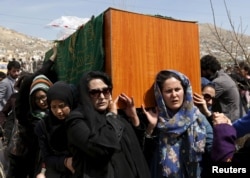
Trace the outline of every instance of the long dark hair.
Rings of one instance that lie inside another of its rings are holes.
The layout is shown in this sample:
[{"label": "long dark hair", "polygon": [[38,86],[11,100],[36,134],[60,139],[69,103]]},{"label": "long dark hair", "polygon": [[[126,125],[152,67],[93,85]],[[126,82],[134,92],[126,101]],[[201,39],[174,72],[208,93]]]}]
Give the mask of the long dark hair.
[{"label": "long dark hair", "polygon": [[[106,117],[107,111],[101,112],[96,110],[91,100],[89,93],[89,82],[94,79],[101,79],[108,87],[112,89],[112,82],[110,77],[106,74],[102,72],[98,71],[92,71],[84,74],[80,82],[79,87],[80,100],[79,103],[79,111],[82,112],[83,118],[90,130],[90,133],[88,142],[97,145],[107,146],[112,148],[119,149],[117,136],[112,129],[110,129],[110,120],[111,119],[107,120],[107,115]],[[119,122],[119,119],[116,120]]]},{"label": "long dark hair", "polygon": [[91,101],[91,99],[89,95],[89,82],[94,79],[100,79],[107,85],[112,89],[113,85],[111,79],[106,73],[99,71],[92,71],[84,73],[81,79],[78,87],[80,99],[79,100],[79,105],[78,110],[83,113],[83,114],[89,125],[89,126],[93,133],[94,132],[100,128],[106,121],[105,112],[101,113],[96,110],[93,105]]},{"label": "long dark hair", "polygon": [[85,103],[87,101],[85,100],[90,101],[89,92],[89,84],[91,80],[96,79],[100,79],[111,89],[111,93],[112,91],[113,85],[111,79],[106,73],[98,71],[91,71],[83,74],[83,76],[79,85],[79,90],[80,98],[81,98],[79,102],[81,104]]}]

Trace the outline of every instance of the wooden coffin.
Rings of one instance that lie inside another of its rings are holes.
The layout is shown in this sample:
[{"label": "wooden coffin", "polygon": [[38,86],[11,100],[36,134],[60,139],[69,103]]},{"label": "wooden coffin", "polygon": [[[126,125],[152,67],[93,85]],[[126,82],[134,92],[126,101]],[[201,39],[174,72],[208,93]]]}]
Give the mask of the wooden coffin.
[{"label": "wooden coffin", "polygon": [[155,106],[154,97],[152,87],[156,75],[160,70],[169,69],[175,69],[185,74],[191,81],[193,91],[200,92],[201,88],[200,73],[199,42],[199,37],[198,24],[195,22],[176,20],[141,14],[110,8],[105,11],[104,18],[104,25],[105,63],[105,71],[111,75],[114,84],[113,97],[118,96],[121,92],[125,92],[129,96],[133,97],[137,108],[140,108],[142,103],[147,107]]}]

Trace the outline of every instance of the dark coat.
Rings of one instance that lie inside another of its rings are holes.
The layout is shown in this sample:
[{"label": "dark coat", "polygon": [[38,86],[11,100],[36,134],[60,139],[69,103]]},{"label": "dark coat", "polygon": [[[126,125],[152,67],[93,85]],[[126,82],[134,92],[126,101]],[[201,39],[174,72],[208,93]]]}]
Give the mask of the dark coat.
[{"label": "dark coat", "polygon": [[42,67],[42,68],[37,71],[33,74],[26,74],[28,75],[23,78],[18,92],[15,97],[16,98],[14,107],[15,109],[16,116],[20,124],[25,128],[26,132],[27,139],[28,150],[28,154],[21,158],[14,157],[10,157],[10,164],[8,172],[9,176],[12,175],[18,175],[18,177],[25,177],[29,174],[30,178],[31,176],[32,178],[37,170],[35,170],[37,166],[34,162],[39,161],[36,159],[34,159],[40,157],[37,155],[39,150],[38,146],[37,139],[34,133],[34,122],[35,118],[31,118],[30,115],[30,106],[29,99],[30,87],[34,78],[39,75],[43,74],[47,76],[51,76],[51,68],[54,64],[54,62],[50,60],[47,60]]},{"label": "dark coat", "polygon": [[43,119],[39,121],[35,129],[35,132],[38,137],[40,149],[41,149],[41,153],[42,159],[45,164],[46,171],[45,176],[48,178],[68,178],[72,176],[72,174],[69,169],[65,166],[65,162],[66,158],[72,157],[69,152],[68,147],[67,136],[65,126],[65,119],[58,119],[53,113],[50,105],[53,100],[58,100],[62,101],[66,106],[73,110],[74,101],[73,103],[73,94],[70,85],[62,81],[58,81],[51,86],[47,92],[47,100],[49,107],[49,111],[48,116]]},{"label": "dark coat", "polygon": [[42,159],[46,166],[46,177],[51,178],[49,177],[62,178],[66,178],[70,177],[71,173],[70,172],[64,165],[64,160],[65,158],[70,156],[70,155],[67,148],[67,142],[64,124],[63,125],[63,121],[59,121],[59,120],[50,116],[51,117],[47,117],[43,120],[40,120],[37,125],[35,129],[35,132],[38,138],[38,140],[41,152]]},{"label": "dark coat", "polygon": [[28,117],[27,113],[31,112],[30,111],[29,95],[30,91],[30,87],[34,78],[39,75],[42,74],[46,76],[54,83],[56,79],[51,77],[52,74],[51,69],[54,64],[54,62],[50,60],[47,60],[43,65],[41,69],[40,69],[30,76],[26,77],[23,81],[18,92],[18,95],[16,99],[16,107],[15,107],[17,119],[19,120],[19,123],[25,126],[26,125],[28,121]]},{"label": "dark coat", "polygon": [[123,118],[117,118],[117,116],[109,113],[106,117],[106,122],[93,133],[92,133],[88,123],[80,112],[73,111],[66,120],[68,138],[69,146],[73,154],[73,166],[76,170],[75,177],[80,178],[144,178],[149,178],[150,176],[148,167],[134,131],[130,124]]},{"label": "dark coat", "polygon": [[236,135],[236,131],[231,125],[225,124],[218,124],[213,127],[214,133],[214,137],[212,150],[211,155],[213,161],[216,162],[225,162],[232,159],[235,151],[236,151],[235,145]]},{"label": "dark coat", "polygon": [[250,157],[250,139],[247,139],[242,148],[238,150],[236,150],[236,131],[234,127],[228,124],[219,124],[214,126],[214,139],[212,153],[212,158],[215,163],[226,162],[230,162],[238,164],[241,163],[246,163],[246,165]]}]

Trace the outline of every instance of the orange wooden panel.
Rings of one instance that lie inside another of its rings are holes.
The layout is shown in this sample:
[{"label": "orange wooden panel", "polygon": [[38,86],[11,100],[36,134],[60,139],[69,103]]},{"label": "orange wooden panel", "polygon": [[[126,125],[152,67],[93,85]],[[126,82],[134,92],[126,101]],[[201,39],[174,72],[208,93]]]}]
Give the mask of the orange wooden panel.
[{"label": "orange wooden panel", "polygon": [[167,69],[175,69],[187,75],[191,81],[194,92],[200,92],[201,88],[200,73],[199,44],[199,38],[198,25],[194,22],[172,20],[130,12],[109,8],[105,13],[104,19],[105,47],[106,60],[105,71],[112,76],[114,86],[113,95],[115,98],[119,93],[124,92],[129,96],[134,96],[136,107],[140,107],[144,103],[147,107],[151,107],[155,105],[153,93],[151,88],[156,75],[160,70]]}]

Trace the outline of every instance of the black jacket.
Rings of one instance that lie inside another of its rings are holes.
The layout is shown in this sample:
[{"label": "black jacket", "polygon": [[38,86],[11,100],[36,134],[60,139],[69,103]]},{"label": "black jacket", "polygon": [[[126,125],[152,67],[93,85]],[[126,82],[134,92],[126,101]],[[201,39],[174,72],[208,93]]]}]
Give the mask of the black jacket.
[{"label": "black jacket", "polygon": [[66,133],[65,131],[64,122],[50,116],[51,117],[47,117],[43,120],[40,120],[37,125],[35,129],[35,132],[38,138],[39,146],[40,147],[42,160],[45,164],[47,170],[46,171],[46,177],[50,178],[51,177],[69,178],[71,175],[70,171],[64,166],[64,160],[66,157],[70,157],[70,154],[68,150],[67,143]]},{"label": "black jacket", "polygon": [[73,111],[66,120],[67,137],[70,149],[73,154],[73,165],[76,171],[74,176],[78,178],[142,178],[149,178],[150,176],[148,166],[146,162],[134,130],[131,126],[125,119],[113,114],[108,114],[106,117],[106,123],[96,127],[99,128],[93,133],[93,129],[89,127],[88,122],[80,112]]}]

